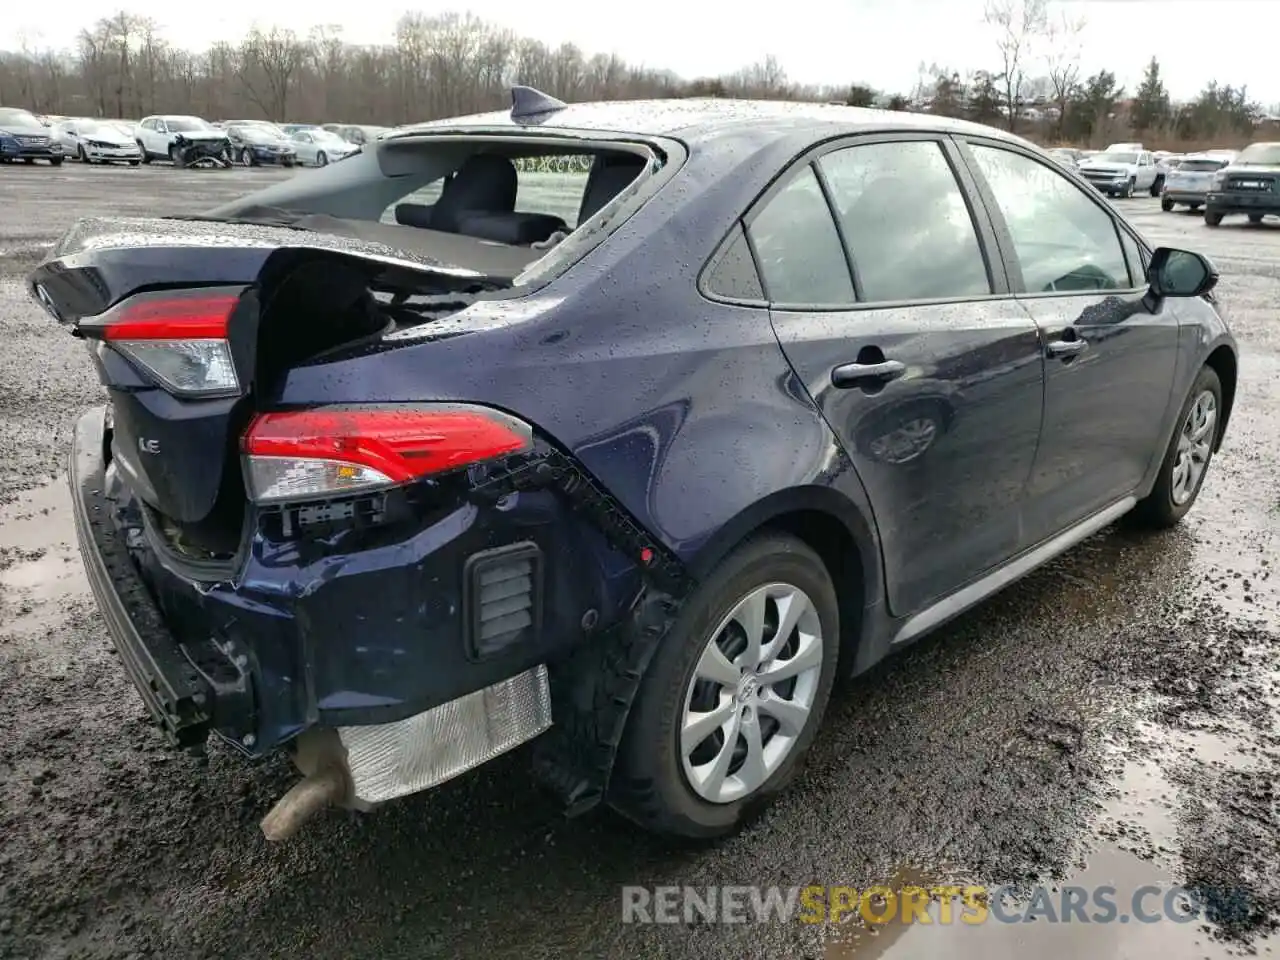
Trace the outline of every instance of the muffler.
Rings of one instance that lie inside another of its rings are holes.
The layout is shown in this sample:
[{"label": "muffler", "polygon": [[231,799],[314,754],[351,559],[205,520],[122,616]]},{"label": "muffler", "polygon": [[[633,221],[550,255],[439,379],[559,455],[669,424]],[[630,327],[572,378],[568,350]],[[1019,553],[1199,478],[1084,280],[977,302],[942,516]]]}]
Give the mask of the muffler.
[{"label": "muffler", "polygon": [[318,773],[308,776],[301,780],[282,796],[262,820],[260,826],[268,841],[282,841],[294,835],[302,825],[323,809],[341,802],[346,794],[346,778],[338,768],[330,767]]},{"label": "muffler", "polygon": [[346,765],[346,756],[340,740],[332,730],[311,730],[301,735],[296,744],[294,763],[305,776],[280,798],[259,824],[266,839],[274,842],[288,839],[319,812],[330,806],[350,806],[352,797],[351,781]]}]

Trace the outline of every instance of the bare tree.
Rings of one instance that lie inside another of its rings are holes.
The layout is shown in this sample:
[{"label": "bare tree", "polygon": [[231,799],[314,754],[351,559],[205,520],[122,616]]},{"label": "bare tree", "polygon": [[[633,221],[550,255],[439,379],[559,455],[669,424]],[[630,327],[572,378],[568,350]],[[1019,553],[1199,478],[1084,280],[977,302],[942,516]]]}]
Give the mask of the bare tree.
[{"label": "bare tree", "polygon": [[1055,139],[1062,140],[1068,111],[1080,88],[1082,44],[1081,39],[1086,23],[1083,17],[1074,18],[1064,12],[1047,20],[1044,35],[1044,60],[1056,115],[1053,121]]},{"label": "bare tree", "polygon": [[267,32],[254,27],[241,45],[239,56],[240,77],[251,99],[267,117],[284,118],[288,116],[289,95],[299,72],[312,55],[308,45],[291,30],[274,27]]},{"label": "bare tree", "polygon": [[1028,67],[1031,61],[1035,42],[1044,32],[1047,21],[1047,0],[986,0],[985,21],[997,31],[997,47],[1000,53],[1002,69],[999,78],[1002,95],[1002,112],[1006,113],[1008,129],[1012,132],[1016,130],[1023,106]]}]

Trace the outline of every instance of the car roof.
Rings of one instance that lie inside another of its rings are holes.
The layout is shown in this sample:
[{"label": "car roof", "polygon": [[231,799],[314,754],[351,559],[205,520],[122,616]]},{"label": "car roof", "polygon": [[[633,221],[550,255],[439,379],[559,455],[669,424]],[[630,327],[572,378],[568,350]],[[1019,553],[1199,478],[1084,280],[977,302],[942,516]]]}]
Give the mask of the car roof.
[{"label": "car roof", "polygon": [[752,133],[784,139],[808,134],[815,139],[847,133],[902,130],[921,130],[978,134],[1026,144],[1024,139],[977,123],[930,114],[911,113],[810,102],[745,100],[722,98],[692,98],[665,100],[596,102],[571,104],[558,111],[540,116],[536,124],[514,120],[507,110],[400,126],[390,136],[395,139],[418,132],[435,132],[443,129],[475,127],[558,129],[654,136],[671,136],[689,142],[712,138],[731,130],[749,128]]}]

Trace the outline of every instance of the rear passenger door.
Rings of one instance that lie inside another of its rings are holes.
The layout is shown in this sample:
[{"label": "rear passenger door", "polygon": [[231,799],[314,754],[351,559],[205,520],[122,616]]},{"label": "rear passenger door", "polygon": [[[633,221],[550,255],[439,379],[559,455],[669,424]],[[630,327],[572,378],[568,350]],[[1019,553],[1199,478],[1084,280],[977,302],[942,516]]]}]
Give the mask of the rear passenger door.
[{"label": "rear passenger door", "polygon": [[1036,325],[1008,292],[987,220],[976,217],[961,185],[970,182],[949,139],[914,136],[862,139],[825,150],[797,165],[747,217],[747,232],[771,308],[774,327],[787,356],[851,458],[869,496],[881,536],[889,603],[894,615],[909,615],[1014,555],[1023,545],[1019,513],[1039,434],[1042,399],[1042,357]]},{"label": "rear passenger door", "polygon": [[984,188],[1009,264],[1010,283],[1041,329],[1046,351],[1045,424],[1028,492],[1028,533],[1039,542],[1134,492],[1143,480],[1159,444],[1159,434],[1171,396],[1178,349],[1180,307],[1175,299],[1166,300],[1155,315],[1146,308],[1143,258],[1138,243],[1105,200],[1073,183],[1050,163],[1011,144],[972,139],[964,147]]}]

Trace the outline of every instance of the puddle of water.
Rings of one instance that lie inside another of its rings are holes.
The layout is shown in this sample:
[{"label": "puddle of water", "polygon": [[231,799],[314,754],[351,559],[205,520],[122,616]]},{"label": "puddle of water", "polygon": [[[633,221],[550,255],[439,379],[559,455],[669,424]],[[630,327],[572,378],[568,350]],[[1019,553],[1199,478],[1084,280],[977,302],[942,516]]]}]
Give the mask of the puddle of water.
[{"label": "puddle of water", "polygon": [[64,481],[56,481],[22,495],[18,500],[0,509],[0,613],[6,629],[28,626],[22,621],[42,619],[39,608],[89,594],[75,539],[69,491]]},{"label": "puddle of water", "polygon": [[[990,917],[982,924],[967,924],[957,919],[962,915],[957,909],[950,924],[941,923],[938,905],[930,907],[931,923],[885,924],[877,934],[859,929],[828,943],[825,960],[932,960],[944,956],[952,960],[1075,960],[1082,957],[1192,957],[1216,960],[1239,955],[1226,945],[1210,940],[1198,920],[1142,922],[1130,910],[1138,890],[1151,885],[1169,889],[1175,884],[1170,876],[1137,857],[1111,846],[1095,852],[1088,867],[1070,884],[1091,890],[1101,886],[1114,887],[1118,917],[1110,922],[1082,922],[1077,918],[1055,923],[1038,920],[1027,922],[1006,922]],[[1163,895],[1151,894],[1139,902],[1147,915],[1159,914]],[[1051,894],[1050,901],[1060,913],[1061,898]],[[1095,913],[1098,907],[1092,904],[1084,909],[1086,917]],[[1255,943],[1259,953],[1269,950],[1264,942]],[[1008,915],[1017,916],[1017,910],[1010,908]]]}]

